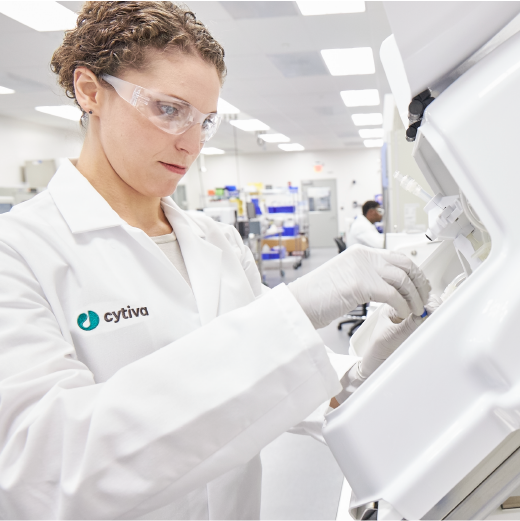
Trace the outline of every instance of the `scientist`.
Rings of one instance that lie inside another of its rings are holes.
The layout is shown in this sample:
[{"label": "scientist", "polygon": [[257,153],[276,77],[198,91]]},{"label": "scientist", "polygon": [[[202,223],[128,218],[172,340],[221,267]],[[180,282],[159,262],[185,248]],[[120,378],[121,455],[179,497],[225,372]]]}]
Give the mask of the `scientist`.
[{"label": "scientist", "polygon": [[374,224],[383,220],[384,211],[376,201],[367,201],[363,204],[362,211],[362,215],[358,216],[353,222],[347,235],[347,246],[349,247],[355,244],[359,244],[375,248],[384,248],[384,238],[383,234],[379,233]]},{"label": "scientist", "polygon": [[[218,127],[217,102],[225,72],[224,51],[192,13],[168,2],[85,2],[75,29],[69,31],[50,62],[61,86],[84,112],[85,140],[79,159],[62,165],[44,192],[0,218],[0,518],[246,519],[259,517],[261,474],[259,451],[287,429],[305,430],[305,419],[315,411],[322,415],[332,397],[352,392],[420,323],[430,286],[421,271],[403,255],[355,247],[290,285],[269,290],[263,286],[253,258],[233,227],[181,211],[169,197]],[[329,356],[316,330],[360,304],[372,300],[389,303],[388,312],[405,318],[399,325],[390,320],[363,360],[346,356]]]}]

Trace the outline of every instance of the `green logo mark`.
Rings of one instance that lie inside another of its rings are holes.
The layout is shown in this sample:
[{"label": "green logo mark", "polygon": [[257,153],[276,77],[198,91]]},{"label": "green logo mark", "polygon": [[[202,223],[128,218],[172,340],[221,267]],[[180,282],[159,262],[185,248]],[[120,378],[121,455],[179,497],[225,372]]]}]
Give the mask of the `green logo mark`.
[{"label": "green logo mark", "polygon": [[[92,311],[88,311],[88,316],[84,312],[78,316],[77,323],[80,328],[85,331],[90,331],[96,328],[99,324],[99,317],[96,313]],[[84,325],[88,318],[89,324],[86,326]]]}]

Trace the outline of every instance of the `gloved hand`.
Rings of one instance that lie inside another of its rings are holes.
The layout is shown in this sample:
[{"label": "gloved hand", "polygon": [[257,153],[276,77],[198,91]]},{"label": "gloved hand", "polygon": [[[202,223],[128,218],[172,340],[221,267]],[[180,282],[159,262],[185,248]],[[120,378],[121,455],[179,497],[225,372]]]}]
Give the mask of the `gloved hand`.
[{"label": "gloved hand", "polygon": [[404,320],[398,317],[394,309],[387,305],[383,306],[379,315],[377,324],[371,335],[369,346],[362,359],[358,364],[358,374],[360,378],[364,380],[374,372],[420,325],[429,316],[440,306],[442,302],[439,297],[432,295],[425,306],[427,313],[426,317],[422,318],[419,316],[411,314]]},{"label": "gloved hand", "polygon": [[362,304],[372,301],[387,303],[396,309],[398,316],[405,318],[412,312],[417,315],[423,314],[430,289],[429,283],[420,269],[403,254],[359,245],[354,245],[318,268],[289,284],[289,288],[315,328],[321,328]]}]

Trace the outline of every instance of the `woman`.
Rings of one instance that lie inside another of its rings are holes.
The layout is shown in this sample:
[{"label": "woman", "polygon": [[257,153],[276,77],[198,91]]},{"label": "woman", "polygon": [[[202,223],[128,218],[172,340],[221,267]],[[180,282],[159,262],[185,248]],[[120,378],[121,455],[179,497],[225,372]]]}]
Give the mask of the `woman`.
[{"label": "woman", "polygon": [[[260,449],[328,401],[369,374],[367,360],[384,359],[387,339],[357,366],[357,359],[344,357],[340,377],[352,366],[356,374],[343,379],[343,389],[315,330],[369,299],[391,303],[403,316],[422,313],[430,287],[421,272],[402,256],[360,248],[349,251],[293,284],[269,290],[263,286],[251,255],[234,228],[181,212],[169,196],[218,126],[217,101],[225,72],[224,51],[192,14],[168,2],[85,2],[76,29],[69,31],[51,62],[61,85],[82,109],[87,130],[80,158],[60,168],[44,193],[4,214],[0,222],[0,516],[4,518],[258,518],[261,472]],[[412,315],[402,323],[412,330],[421,320]]]}]

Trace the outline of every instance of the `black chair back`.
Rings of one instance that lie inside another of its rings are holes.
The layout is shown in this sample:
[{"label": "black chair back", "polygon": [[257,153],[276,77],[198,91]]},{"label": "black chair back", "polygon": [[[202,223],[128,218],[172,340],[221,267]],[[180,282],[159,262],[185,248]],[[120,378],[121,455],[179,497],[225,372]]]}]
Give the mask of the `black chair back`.
[{"label": "black chair back", "polygon": [[338,253],[341,253],[346,250],[347,247],[344,241],[341,237],[335,237],[334,240],[338,248]]}]

